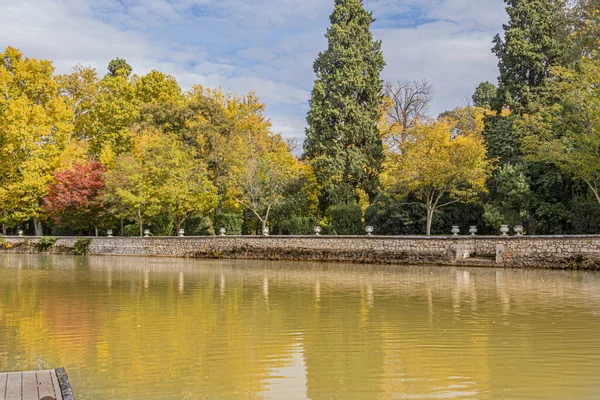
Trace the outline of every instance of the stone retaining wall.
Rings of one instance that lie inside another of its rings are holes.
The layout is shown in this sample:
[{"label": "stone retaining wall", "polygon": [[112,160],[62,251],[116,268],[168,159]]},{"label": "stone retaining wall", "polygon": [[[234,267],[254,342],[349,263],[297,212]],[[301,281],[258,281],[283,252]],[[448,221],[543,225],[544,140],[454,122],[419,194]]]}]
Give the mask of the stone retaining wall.
[{"label": "stone retaining wall", "polygon": [[[495,266],[511,268],[567,268],[600,270],[600,235],[590,236],[528,236],[518,237],[454,236],[450,237],[392,236],[272,236],[266,237],[252,236],[196,237],[151,237],[147,238],[127,237],[104,237],[92,238],[88,250],[88,254],[139,255],[208,258],[231,258],[372,263]],[[39,237],[4,237],[0,243],[0,252],[40,252]],[[54,247],[44,252],[52,253],[71,253],[80,237],[60,237]]]}]

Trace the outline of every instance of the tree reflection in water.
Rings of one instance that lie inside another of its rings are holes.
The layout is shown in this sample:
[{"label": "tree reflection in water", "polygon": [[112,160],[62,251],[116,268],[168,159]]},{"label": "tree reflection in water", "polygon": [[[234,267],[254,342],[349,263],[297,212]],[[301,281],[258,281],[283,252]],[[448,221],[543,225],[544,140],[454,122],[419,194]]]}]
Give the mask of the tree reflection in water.
[{"label": "tree reflection in water", "polygon": [[0,259],[0,370],[23,370],[66,366],[79,399],[313,398],[506,398],[600,398],[600,274],[578,272],[349,265],[253,261],[225,261],[130,257],[83,257],[1,254]]}]

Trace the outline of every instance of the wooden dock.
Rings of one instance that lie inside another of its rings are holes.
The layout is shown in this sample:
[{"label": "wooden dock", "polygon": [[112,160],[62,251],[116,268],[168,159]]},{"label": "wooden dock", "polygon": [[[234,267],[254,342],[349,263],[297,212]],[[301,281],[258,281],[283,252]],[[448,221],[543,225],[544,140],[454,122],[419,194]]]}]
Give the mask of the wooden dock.
[{"label": "wooden dock", "polygon": [[52,370],[47,370],[20,372],[0,373],[0,400],[74,400],[72,390],[66,373],[63,367]]}]

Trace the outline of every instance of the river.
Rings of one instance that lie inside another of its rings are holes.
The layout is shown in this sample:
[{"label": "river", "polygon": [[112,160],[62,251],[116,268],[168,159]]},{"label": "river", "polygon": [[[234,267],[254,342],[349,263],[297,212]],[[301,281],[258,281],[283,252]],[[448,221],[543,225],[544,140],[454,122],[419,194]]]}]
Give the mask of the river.
[{"label": "river", "polygon": [[109,256],[67,256],[0,254],[0,372],[66,367],[77,399],[362,399],[533,399],[600,399],[600,273],[556,271],[434,267],[377,266],[231,260],[196,260]]}]

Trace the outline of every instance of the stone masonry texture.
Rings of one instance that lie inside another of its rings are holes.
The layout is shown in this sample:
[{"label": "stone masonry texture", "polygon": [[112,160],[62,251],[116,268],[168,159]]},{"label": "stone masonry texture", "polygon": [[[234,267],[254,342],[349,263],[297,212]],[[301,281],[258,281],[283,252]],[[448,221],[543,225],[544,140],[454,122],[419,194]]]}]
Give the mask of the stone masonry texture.
[{"label": "stone masonry texture", "polygon": [[[520,237],[488,236],[453,236],[447,237],[397,236],[267,236],[167,237],[92,237],[86,252],[93,255],[131,255],[212,258],[284,260],[364,263],[493,266],[509,268],[540,268],[600,270],[600,235],[588,236],[524,236]],[[72,254],[77,241],[82,237],[59,237],[53,247],[42,251],[39,237],[11,237],[0,238],[0,252],[25,253],[59,253]]]}]

